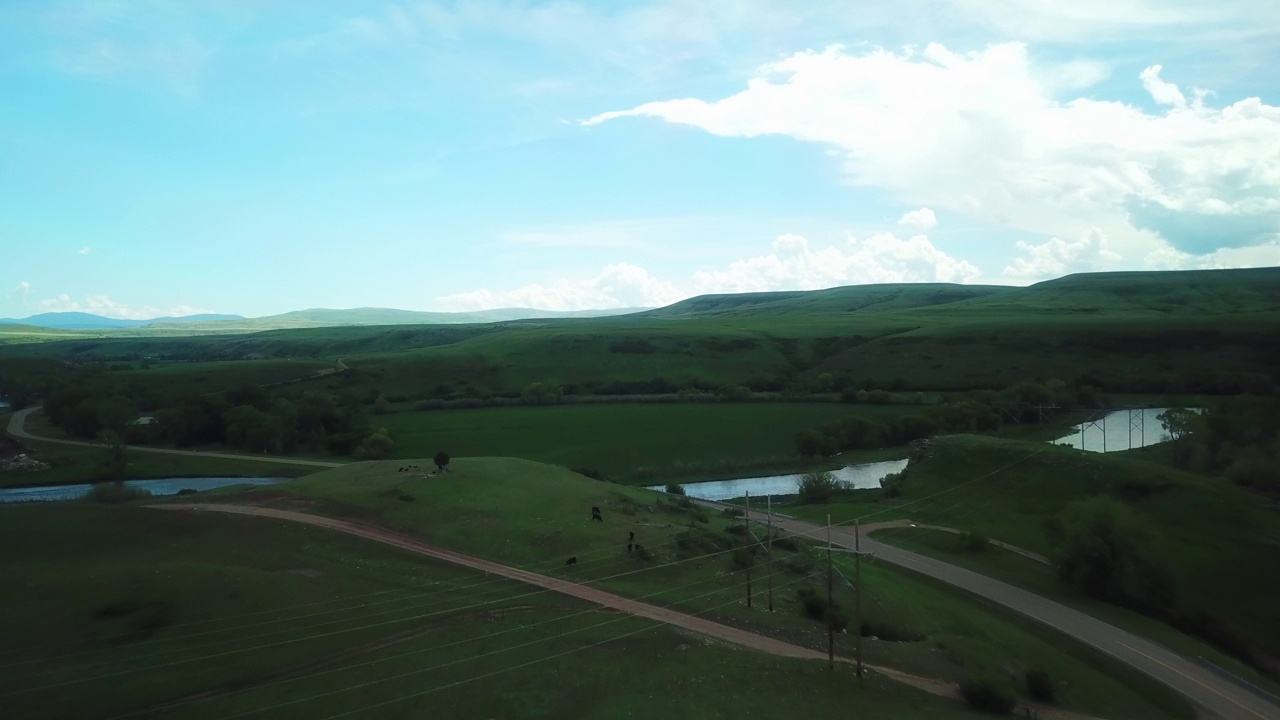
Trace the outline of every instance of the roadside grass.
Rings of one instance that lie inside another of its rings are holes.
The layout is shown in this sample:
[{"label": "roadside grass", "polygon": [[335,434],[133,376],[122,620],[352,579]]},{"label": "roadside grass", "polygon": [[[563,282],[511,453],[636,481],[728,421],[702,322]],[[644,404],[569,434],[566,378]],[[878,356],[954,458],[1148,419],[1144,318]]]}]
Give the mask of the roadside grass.
[{"label": "roadside grass", "polygon": [[1185,656],[1205,660],[1280,696],[1280,683],[1237,659],[1158,620],[1091,598],[1061,584],[1055,568],[993,545],[981,552],[969,552],[960,547],[955,534],[922,528],[890,528],[876,531],[870,535],[876,540],[917,552],[1031,591],[1069,606],[1139,635],[1156,641]]},{"label": "roadside grass", "polygon": [[[226,498],[292,508],[379,524],[448,548],[554,576],[585,582],[628,596],[708,617],[820,650],[825,648],[825,626],[803,617],[796,594],[797,587],[824,584],[821,553],[804,541],[793,550],[777,547],[772,569],[762,556],[754,569],[753,608],[745,607],[746,579],[735,564],[735,550],[745,543],[743,534],[725,532],[732,522],[727,516],[654,492],[593,481],[552,466],[506,458],[467,458],[453,461],[447,474],[427,477],[398,472],[403,462],[367,463],[324,472],[278,487],[210,493],[204,499]],[[918,630],[923,636],[919,642],[868,641],[868,660],[954,681],[978,672],[1007,673],[1023,664],[1048,668],[1073,688],[1063,696],[1064,707],[1089,712],[1120,708],[1130,717],[1184,716],[1167,710],[1179,705],[1166,690],[1143,687],[1134,692],[1083,659],[1060,647],[1073,644],[1055,634],[1025,627],[968,596],[893,568],[868,567],[867,618],[881,626]],[[654,555],[648,562],[625,552],[629,532]],[[836,604],[852,607],[852,588],[840,585]],[[840,635],[837,653],[852,655],[852,635]],[[766,610],[769,575],[773,572],[775,613]],[[605,522],[592,522],[590,507],[601,507]],[[853,575],[845,559],[837,560],[845,577]],[[565,566],[567,557],[578,557],[577,565]]]},{"label": "roadside grass", "polygon": [[668,481],[684,482],[724,478],[754,472],[783,471],[833,466],[832,460],[807,460],[796,456],[793,437],[797,432],[849,417],[888,418],[922,412],[916,406],[882,406],[829,403],[751,403],[683,404],[588,404],[394,413],[370,418],[375,426],[388,428],[395,439],[394,458],[428,457],[442,449],[455,456],[508,456],[597,471],[609,479],[629,484],[651,484]]},{"label": "roadside grass", "polygon": [[[1054,552],[1047,525],[1069,502],[1103,493],[1123,500],[1162,531],[1161,543],[1178,578],[1180,605],[1207,611],[1238,635],[1274,655],[1280,647],[1280,626],[1275,625],[1273,599],[1280,591],[1280,578],[1273,569],[1280,565],[1280,515],[1268,508],[1268,500],[1224,481],[1181,472],[1130,457],[1083,452],[1055,446],[975,436],[937,437],[933,456],[908,468],[901,497],[869,503],[791,508],[782,511],[808,518],[830,512],[835,522],[852,523],[853,518],[883,511],[875,520],[902,517],[929,524],[968,530],[1051,557]],[[1030,582],[1022,572],[1005,575],[1019,584]],[[1027,586],[1039,592],[1051,591],[1043,582]]]}]

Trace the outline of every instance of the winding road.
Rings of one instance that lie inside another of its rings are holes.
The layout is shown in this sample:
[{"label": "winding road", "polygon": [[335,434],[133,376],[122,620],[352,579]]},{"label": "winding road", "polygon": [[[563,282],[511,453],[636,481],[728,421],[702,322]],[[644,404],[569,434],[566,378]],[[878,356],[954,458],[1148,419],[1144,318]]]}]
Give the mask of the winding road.
[{"label": "winding road", "polygon": [[[1156,643],[1051,600],[992,578],[922,555],[867,538],[867,528],[863,528],[860,549],[881,561],[902,567],[961,589],[1035,620],[1124,663],[1165,684],[1188,699],[1197,707],[1200,717],[1224,720],[1280,720],[1280,704]],[[826,542],[827,527],[774,515],[773,525],[821,543]],[[853,550],[857,539],[853,528],[832,526],[831,544]],[[766,515],[752,510],[750,520],[765,523]],[[706,506],[720,508],[727,506],[704,501]]]},{"label": "winding road", "polygon": [[[1280,720],[1280,704],[1266,696],[1165,647],[1056,602],[1008,584],[944,562],[870,539],[863,530],[860,549],[882,561],[897,565],[961,589],[1037,621],[1146,674],[1186,697],[1197,707],[1200,717],[1224,720]],[[344,464],[287,458],[129,446],[136,451],[336,468]],[[8,433],[18,438],[95,447],[95,443],[38,437],[25,431],[25,420],[37,407],[16,412],[9,420]],[[827,527],[775,515],[772,521],[782,529],[825,543]],[[368,537],[370,532],[383,532],[332,519],[295,513],[307,517],[305,521]],[[851,527],[832,527],[831,544],[853,550],[856,538]],[[236,506],[219,507],[219,511],[264,514],[284,512],[255,508],[228,509]],[[525,572],[530,578],[517,578],[536,584],[565,582]],[[406,547],[417,542],[397,535],[392,543]],[[751,520],[763,523],[766,515],[752,510]],[[446,559],[443,554],[459,555],[432,548],[430,554]],[[738,643],[755,648],[749,637]],[[725,507],[709,501],[699,501],[710,507]],[[372,538],[384,542],[390,541],[382,535]],[[187,505],[176,505],[172,508],[192,508]],[[552,588],[565,593],[568,589]],[[677,623],[692,630],[696,628]]]}]

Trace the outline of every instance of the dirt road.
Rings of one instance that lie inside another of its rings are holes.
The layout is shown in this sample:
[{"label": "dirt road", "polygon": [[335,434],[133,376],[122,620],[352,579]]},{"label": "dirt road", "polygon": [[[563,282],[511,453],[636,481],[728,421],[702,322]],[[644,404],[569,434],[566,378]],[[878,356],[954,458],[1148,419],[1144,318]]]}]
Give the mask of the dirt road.
[{"label": "dirt road", "polygon": [[[320,526],[400,548],[429,557],[519,581],[633,615],[682,628],[701,635],[778,656],[814,660],[827,660],[825,653],[683,613],[627,598],[582,584],[534,573],[433,546],[385,529],[307,513],[254,506],[209,503],[183,504],[148,505],[152,508],[171,511],[218,512],[272,518]],[[959,700],[955,684],[916,676],[889,668],[865,665],[867,670],[936,695]],[[1044,706],[1031,705],[1042,720],[1092,720],[1084,716]],[[836,657],[841,663],[849,662],[847,658]]]}]

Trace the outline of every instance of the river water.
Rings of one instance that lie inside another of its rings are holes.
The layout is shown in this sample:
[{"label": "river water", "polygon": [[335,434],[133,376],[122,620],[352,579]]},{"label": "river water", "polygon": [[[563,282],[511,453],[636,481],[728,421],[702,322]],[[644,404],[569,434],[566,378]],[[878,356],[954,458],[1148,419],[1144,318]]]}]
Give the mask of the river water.
[{"label": "river water", "polygon": [[[172,478],[124,481],[124,486],[146,490],[155,496],[174,495],[184,489],[202,491],[235,485],[268,485],[284,482],[289,478],[263,477],[200,477],[196,478]],[[91,484],[70,484],[0,489],[0,502],[66,501],[82,498],[90,492]]]},{"label": "river water", "polygon": [[[768,495],[781,495],[796,494],[803,474],[782,475],[689,483],[683,485],[687,495],[694,498],[718,501],[744,497],[745,492],[756,498]],[[902,471],[906,467],[908,460],[898,460],[846,466],[831,472],[837,479],[859,489],[879,488],[881,479],[890,474]],[[664,492],[665,486],[659,485],[647,488]]]},{"label": "river water", "polygon": [[1150,446],[1170,439],[1158,417],[1169,408],[1143,408],[1098,413],[1090,420],[1075,426],[1071,433],[1054,440],[1054,444],[1065,444],[1077,449],[1095,452],[1112,452]]}]

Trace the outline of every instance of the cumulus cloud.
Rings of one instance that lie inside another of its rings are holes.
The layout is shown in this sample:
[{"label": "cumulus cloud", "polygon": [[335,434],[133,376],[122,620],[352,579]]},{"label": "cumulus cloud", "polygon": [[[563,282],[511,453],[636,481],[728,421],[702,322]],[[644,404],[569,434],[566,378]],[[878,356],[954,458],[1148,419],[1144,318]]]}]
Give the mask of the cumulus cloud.
[{"label": "cumulus cloud", "polygon": [[31,284],[27,281],[20,281],[9,293],[11,297],[16,297],[22,306],[26,306],[27,297],[31,289]]},{"label": "cumulus cloud", "polygon": [[850,236],[844,244],[813,248],[805,237],[787,233],[773,240],[769,253],[734,261],[721,268],[698,271],[682,286],[655,277],[639,266],[623,263],[606,266],[598,276],[579,282],[562,281],[553,285],[534,284],[508,291],[479,290],[437,298],[436,305],[443,310],[461,311],[513,307],[526,307],[549,310],[573,310],[666,305],[698,294],[827,288],[841,285],[910,282],[975,282],[981,277],[978,267],[940,251],[924,234],[902,239],[889,233],[879,233],[860,240]]},{"label": "cumulus cloud", "polygon": [[[1122,255],[1138,257],[1171,243],[1180,251],[1202,251],[1166,234],[1169,223],[1155,224],[1131,212],[1132,207],[1158,208],[1165,214],[1256,220],[1267,230],[1280,231],[1280,108],[1250,97],[1217,109],[1206,105],[1199,90],[1190,102],[1179,87],[1160,78],[1161,68],[1153,65],[1138,78],[1161,109],[1153,113],[1131,104],[1088,97],[1060,98],[1061,84],[1044,79],[1055,74],[1033,65],[1023,44],[1005,42],[978,52],[958,53],[934,43],[922,49],[850,51],[838,46],[799,53],[763,67],[742,92],[713,102],[692,98],[647,103],[628,110],[602,113],[583,122],[592,125],[628,116],[644,116],[696,127],[720,136],[782,135],[830,146],[845,159],[844,170],[850,183],[887,189],[901,200],[959,213],[988,223],[1058,238],[1079,238],[1097,228]],[[1214,247],[1243,246],[1259,242],[1256,232],[1247,238],[1221,234]]]},{"label": "cumulus cloud", "polygon": [[1003,270],[1003,276],[1014,283],[1029,283],[1057,277],[1075,272],[1098,271],[1112,267],[1123,258],[1110,249],[1107,237],[1095,227],[1076,240],[1069,241],[1054,237],[1040,245],[1018,241],[1017,248],[1023,254]]},{"label": "cumulus cloud", "polygon": [[89,295],[80,300],[73,299],[70,295],[64,293],[55,297],[37,301],[36,308],[41,312],[84,312],[117,319],[144,320],[160,317],[179,317],[196,314],[209,313],[214,311],[184,305],[164,309],[148,306],[131,306],[117,301],[106,295]]},{"label": "cumulus cloud", "polygon": [[861,240],[850,237],[844,247],[832,246],[816,249],[803,237],[791,234],[781,236],[773,242],[771,253],[736,261],[724,269],[696,272],[693,278],[693,289],[698,293],[727,293],[795,289],[818,289],[851,284],[911,282],[974,282],[981,274],[974,265],[950,256],[938,249],[923,235],[902,239],[888,233],[879,233]]},{"label": "cumulus cloud", "polygon": [[92,249],[87,246],[83,246],[79,251],[79,255],[87,255],[91,253]]},{"label": "cumulus cloud", "polygon": [[900,225],[916,228],[923,231],[931,229],[938,224],[934,212],[928,208],[921,208],[905,213],[899,220]]},{"label": "cumulus cloud", "polygon": [[1144,88],[1152,97],[1154,101],[1161,104],[1185,107],[1187,103],[1185,96],[1177,85],[1162,80],[1159,76],[1162,69],[1162,65],[1155,65],[1144,69],[1140,75]]},{"label": "cumulus cloud", "polygon": [[670,283],[653,277],[643,268],[625,262],[607,265],[597,276],[581,281],[562,280],[550,285],[532,284],[508,291],[495,292],[486,289],[437,297],[436,305],[445,311],[465,311],[487,309],[517,307],[564,311],[626,307],[650,307],[666,305],[685,297]]}]

